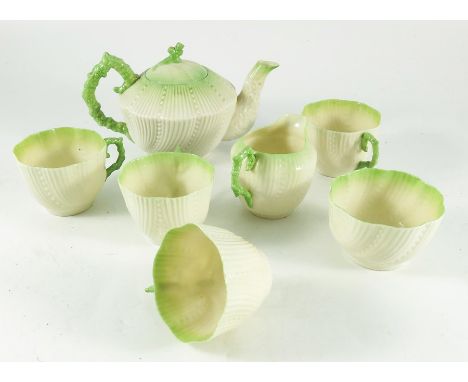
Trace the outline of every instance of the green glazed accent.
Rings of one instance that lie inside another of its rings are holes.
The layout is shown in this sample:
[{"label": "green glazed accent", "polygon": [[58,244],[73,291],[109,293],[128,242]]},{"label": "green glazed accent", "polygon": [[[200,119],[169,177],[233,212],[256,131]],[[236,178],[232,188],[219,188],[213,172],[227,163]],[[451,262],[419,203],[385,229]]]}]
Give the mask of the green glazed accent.
[{"label": "green glazed accent", "polygon": [[240,153],[233,157],[233,166],[231,174],[231,188],[233,192],[236,197],[243,196],[247,204],[251,208],[253,208],[253,201],[252,194],[245,188],[240,184],[239,179],[241,167],[244,160],[247,159],[246,170],[251,171],[255,167],[256,161],[255,151],[250,147],[245,147]]},{"label": "green glazed accent", "polygon": [[116,146],[118,153],[118,157],[116,161],[106,169],[106,175],[107,173],[106,180],[111,174],[111,173],[120,168],[125,159],[125,150],[123,144],[123,138],[103,138],[106,143],[107,147],[106,150],[107,154],[107,158],[111,157],[107,151],[107,149],[112,143]]},{"label": "green glazed accent", "polygon": [[152,285],[150,286],[146,288],[145,287],[145,292],[148,293],[155,293],[155,287],[156,286]]},{"label": "green glazed accent", "polygon": [[365,132],[361,136],[361,141],[360,145],[362,150],[367,153],[368,149],[368,143],[370,142],[372,146],[372,152],[373,150],[371,161],[360,161],[356,169],[369,168],[374,168],[377,163],[379,156],[379,142],[371,133]]},{"label": "green glazed accent", "polygon": [[125,82],[119,87],[115,87],[114,91],[120,95],[124,92],[133,84],[138,80],[139,76],[133,72],[130,66],[121,59],[106,52],[99,63],[95,66],[89,74],[85,83],[82,96],[88,107],[90,114],[99,125],[106,127],[111,130],[125,135],[132,141],[125,122],[117,122],[112,117],[108,117],[101,111],[101,104],[97,101],[95,93],[97,87],[101,79],[107,76],[108,72],[112,69],[116,70],[121,75]]},{"label": "green glazed accent", "polygon": [[174,47],[170,46],[168,49],[169,56],[161,62],[161,64],[172,63],[180,63],[181,61],[180,57],[182,56],[183,52],[184,45],[179,42],[178,41]]}]

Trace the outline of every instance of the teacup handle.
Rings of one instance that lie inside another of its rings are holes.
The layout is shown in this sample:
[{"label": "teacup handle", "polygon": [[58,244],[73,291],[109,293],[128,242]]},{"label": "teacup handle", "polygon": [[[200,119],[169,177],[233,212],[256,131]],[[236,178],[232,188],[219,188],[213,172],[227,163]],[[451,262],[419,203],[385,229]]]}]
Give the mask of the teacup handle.
[{"label": "teacup handle", "polygon": [[368,150],[368,143],[370,142],[372,146],[372,156],[371,161],[360,161],[356,169],[369,168],[374,167],[377,163],[379,155],[379,142],[372,134],[368,132],[364,132],[361,136],[360,148],[365,152],[369,151]]},{"label": "teacup handle", "polygon": [[120,168],[125,159],[125,151],[123,143],[123,138],[104,138],[104,142],[105,141],[107,146],[106,149],[106,157],[109,159],[110,155],[107,150],[108,150],[109,145],[113,144],[116,146],[118,154],[117,160],[111,165],[107,168],[106,169],[106,175],[107,173],[106,180],[111,174],[111,173]]},{"label": "teacup handle", "polygon": [[257,159],[255,155],[257,153],[250,147],[246,147],[233,158],[233,165],[231,175],[231,188],[233,192],[236,197],[243,196],[248,206],[251,208],[253,207],[253,203],[252,194],[245,188],[241,185],[239,179],[241,167],[244,160],[247,159],[246,171],[251,171],[255,166]]}]

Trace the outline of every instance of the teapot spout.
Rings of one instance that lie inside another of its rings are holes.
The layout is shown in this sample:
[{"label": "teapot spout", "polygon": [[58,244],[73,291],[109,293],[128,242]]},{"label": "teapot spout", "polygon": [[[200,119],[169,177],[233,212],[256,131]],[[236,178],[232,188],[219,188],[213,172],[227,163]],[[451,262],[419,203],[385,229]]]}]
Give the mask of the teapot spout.
[{"label": "teapot spout", "polygon": [[269,61],[258,61],[247,76],[243,87],[237,98],[236,108],[227,131],[223,139],[224,140],[230,140],[235,139],[243,135],[253,127],[256,117],[259,104],[260,94],[267,76],[271,71],[279,66],[277,63]]}]

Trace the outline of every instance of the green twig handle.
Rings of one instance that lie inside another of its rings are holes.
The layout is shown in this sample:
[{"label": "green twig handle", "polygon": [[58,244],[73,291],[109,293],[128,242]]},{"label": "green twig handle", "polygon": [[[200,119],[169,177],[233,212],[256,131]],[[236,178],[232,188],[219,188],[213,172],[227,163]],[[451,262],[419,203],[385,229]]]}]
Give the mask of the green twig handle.
[{"label": "green twig handle", "polygon": [[233,158],[233,165],[231,175],[231,188],[233,192],[236,197],[243,196],[248,206],[251,208],[253,207],[253,203],[252,194],[245,188],[240,184],[239,179],[241,169],[243,161],[247,158],[246,170],[251,171],[255,166],[257,159],[255,155],[255,151],[250,147],[246,147],[239,153]]},{"label": "green twig handle", "polygon": [[360,144],[361,150],[368,152],[368,143],[370,142],[372,145],[372,157],[371,161],[360,161],[356,169],[366,168],[370,168],[374,167],[377,163],[379,155],[379,142],[371,133],[365,132],[361,136],[361,140]]},{"label": "green twig handle", "polygon": [[123,138],[104,138],[104,142],[105,141],[107,146],[106,150],[107,154],[107,157],[111,157],[107,151],[109,145],[114,144],[116,147],[118,152],[118,156],[116,161],[106,169],[106,174],[107,172],[106,180],[111,174],[111,173],[120,168],[125,159],[125,150],[123,144]]},{"label": "green twig handle", "polygon": [[106,52],[103,56],[101,60],[92,70],[88,75],[87,79],[84,85],[82,96],[88,107],[90,114],[99,125],[104,126],[115,132],[117,132],[125,135],[131,140],[128,130],[125,122],[117,122],[112,117],[108,117],[101,111],[101,104],[97,101],[95,93],[97,86],[99,85],[100,79],[106,77],[110,69],[114,69],[121,75],[125,82],[119,87],[115,87],[114,91],[119,94],[123,93],[126,90],[140,77],[121,59]]}]

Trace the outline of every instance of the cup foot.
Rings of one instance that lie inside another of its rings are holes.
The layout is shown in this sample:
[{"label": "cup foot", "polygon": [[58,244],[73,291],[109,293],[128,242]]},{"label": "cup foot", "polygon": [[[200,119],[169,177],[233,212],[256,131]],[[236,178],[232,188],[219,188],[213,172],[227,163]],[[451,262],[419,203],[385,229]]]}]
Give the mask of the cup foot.
[{"label": "cup foot", "polygon": [[91,203],[85,206],[68,210],[55,211],[48,209],[48,212],[55,216],[64,217],[77,215],[89,209],[93,204],[94,203]]},{"label": "cup foot", "polygon": [[258,217],[263,219],[274,220],[282,219],[288,217],[291,213],[291,212],[286,214],[272,215],[264,214],[257,212],[255,212],[249,209],[249,212]]}]

